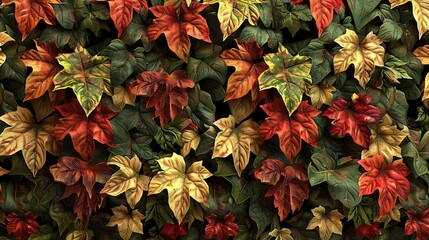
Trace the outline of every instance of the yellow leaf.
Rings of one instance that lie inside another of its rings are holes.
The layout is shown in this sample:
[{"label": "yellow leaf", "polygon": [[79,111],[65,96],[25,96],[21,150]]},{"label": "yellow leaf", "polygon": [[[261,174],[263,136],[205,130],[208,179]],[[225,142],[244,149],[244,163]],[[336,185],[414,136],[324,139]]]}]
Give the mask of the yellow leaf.
[{"label": "yellow leaf", "polygon": [[[8,34],[4,32],[0,32],[0,47],[1,47],[6,43],[12,41],[14,41],[14,39],[8,35]],[[6,60],[6,56],[2,50],[0,48],[0,66],[4,65],[3,64]]]},{"label": "yellow leaf", "polygon": [[66,239],[67,240],[92,240],[94,235],[92,230],[76,230],[67,234]]},{"label": "yellow leaf", "polygon": [[0,176],[1,176],[5,175],[9,173],[9,170],[3,169],[5,168],[0,167]]},{"label": "yellow leaf", "polygon": [[392,9],[396,7],[404,4],[408,2],[412,2],[413,11],[413,15],[417,23],[417,25],[419,33],[419,37],[420,39],[425,32],[429,29],[429,2],[426,0],[389,0],[391,4]]},{"label": "yellow leaf", "polygon": [[372,157],[374,154],[378,154],[384,157],[384,158],[387,163],[391,163],[393,161],[393,157],[395,156],[402,159],[401,152],[401,147],[399,146],[401,143],[409,133],[408,128],[405,126],[403,130],[397,129],[396,125],[393,124],[392,120],[388,114],[383,117],[382,121],[375,125],[369,126],[371,131],[370,144],[368,150],[362,150],[361,159]]},{"label": "yellow leaf", "polygon": [[425,78],[424,87],[423,93],[422,100],[427,109],[429,108],[429,73],[428,73]]},{"label": "yellow leaf", "polygon": [[362,87],[365,88],[370,79],[370,74],[372,70],[374,70],[375,66],[384,66],[384,60],[385,48],[380,45],[384,42],[371,32],[366,36],[359,45],[359,39],[357,35],[354,31],[347,29],[345,34],[342,35],[335,40],[342,48],[334,57],[334,69],[336,74],[347,70],[350,65],[353,64],[355,68],[355,72],[354,76],[359,82]]},{"label": "yellow leaf", "polygon": [[181,137],[182,141],[181,155],[184,157],[185,157],[189,154],[191,149],[192,149],[196,150],[199,144],[201,139],[197,132],[196,132],[193,130],[191,130],[185,129],[182,133]]},{"label": "yellow leaf", "polygon": [[269,236],[274,237],[275,237],[275,240],[293,240],[293,237],[291,235],[292,231],[290,229],[286,228],[282,228],[281,230],[277,229],[275,229],[270,232],[269,231]]},{"label": "yellow leaf", "polygon": [[149,186],[149,195],[158,194],[165,189],[168,191],[168,199],[169,205],[180,225],[190,207],[190,197],[203,204],[208,205],[209,191],[208,184],[203,180],[213,175],[202,165],[202,161],[194,162],[185,173],[185,166],[186,164],[182,156],[175,153],[170,157],[163,158],[158,160],[159,165],[163,171],[159,171],[152,179]]},{"label": "yellow leaf", "polygon": [[188,222],[188,228],[190,228],[192,224],[195,220],[199,220],[203,222],[204,222],[204,214],[203,210],[201,206],[192,202],[191,203],[190,207],[184,219],[185,222]]},{"label": "yellow leaf", "polygon": [[142,221],[146,217],[137,210],[132,211],[131,215],[128,214],[128,208],[122,205],[117,207],[111,208],[114,214],[106,225],[106,226],[113,227],[117,225],[119,233],[122,239],[126,240],[130,239],[133,232],[136,233],[143,234],[143,226]]},{"label": "yellow leaf", "polygon": [[385,230],[387,226],[390,222],[392,220],[399,222],[400,222],[400,213],[399,209],[403,208],[402,207],[400,204],[396,204],[394,208],[387,214],[381,217],[378,221],[379,222],[383,222],[384,224],[384,226]]},{"label": "yellow leaf", "polygon": [[251,95],[249,93],[244,96],[240,98],[236,99],[229,100],[228,103],[229,106],[232,114],[238,123],[242,121],[250,115],[253,111],[253,104]]},{"label": "yellow leaf", "polygon": [[242,123],[235,129],[236,122],[234,117],[230,115],[228,118],[222,118],[213,123],[221,130],[217,135],[215,141],[212,158],[220,157],[224,158],[232,154],[234,165],[239,177],[248,164],[250,156],[250,152],[257,154],[259,151],[259,125],[250,119]]},{"label": "yellow leaf", "polygon": [[310,221],[306,229],[309,230],[316,229],[314,228],[319,227],[319,235],[322,240],[329,240],[334,232],[336,234],[342,235],[342,230],[343,226],[340,220],[345,216],[335,209],[331,211],[327,214],[325,214],[325,207],[318,205],[320,206],[311,210],[314,216]]},{"label": "yellow leaf", "polygon": [[112,196],[117,196],[120,194],[125,192],[126,198],[131,208],[134,208],[135,206],[140,200],[143,194],[143,192],[148,190],[149,177],[142,175],[138,175],[142,165],[137,156],[130,159],[128,157],[120,156],[115,156],[110,158],[106,163],[110,165],[115,165],[119,167],[119,170],[112,175],[103,188],[100,193],[105,193]]},{"label": "yellow leaf", "polygon": [[328,86],[320,85],[322,86],[307,84],[306,90],[306,94],[311,98],[311,103],[315,108],[319,109],[323,104],[330,105],[332,105],[331,104],[333,100],[333,92],[335,92],[336,88],[332,86]]},{"label": "yellow leaf", "polygon": [[113,103],[115,107],[119,109],[120,112],[123,108],[124,108],[126,104],[134,106],[135,104],[135,102],[136,96],[130,93],[130,91],[122,86],[116,86],[118,87],[114,87],[114,93],[112,96]]},{"label": "yellow leaf", "polygon": [[429,64],[429,45],[426,45],[419,47],[415,49],[413,53],[414,57],[415,57],[420,60],[422,64]]},{"label": "yellow leaf", "polygon": [[51,103],[50,99],[49,94],[44,94],[44,95],[38,98],[34,99],[33,98],[30,102],[34,110],[34,114],[36,119],[36,121],[40,121],[47,117],[48,116],[53,112],[55,111],[55,110]]}]

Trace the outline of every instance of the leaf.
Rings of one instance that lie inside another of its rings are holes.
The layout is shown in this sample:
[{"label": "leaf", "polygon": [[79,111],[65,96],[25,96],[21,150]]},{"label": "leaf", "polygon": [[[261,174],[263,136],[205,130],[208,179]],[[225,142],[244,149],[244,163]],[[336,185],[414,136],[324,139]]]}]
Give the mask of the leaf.
[{"label": "leaf", "polygon": [[237,122],[241,122],[245,119],[251,114],[253,113],[254,109],[254,104],[252,101],[250,92],[244,96],[238,99],[235,99],[228,101],[228,104],[232,115],[236,120]]},{"label": "leaf", "polygon": [[261,47],[267,44],[269,48],[273,49],[277,49],[278,48],[278,44],[283,41],[283,35],[280,33],[271,29],[263,29],[257,26],[246,26],[241,32],[240,37],[240,41],[256,41]]},{"label": "leaf", "polygon": [[424,88],[423,92],[422,101],[426,108],[429,108],[429,74],[427,74],[425,78]]},{"label": "leaf", "polygon": [[314,147],[316,147],[316,143],[318,138],[318,127],[312,118],[313,118],[320,114],[320,111],[316,109],[305,101],[301,103],[294,113],[289,116],[285,114],[286,109],[283,103],[279,98],[275,98],[273,102],[262,105],[260,106],[268,116],[261,124],[259,130],[262,139],[267,140],[271,138],[276,134],[278,135],[280,142],[280,147],[290,162],[293,162],[301,150],[302,146],[302,139]]},{"label": "leaf", "polygon": [[171,157],[162,158],[157,161],[163,171],[159,171],[152,179],[149,186],[149,195],[158,194],[163,190],[166,189],[168,193],[168,202],[170,207],[179,223],[180,224],[188,211],[190,206],[190,197],[191,197],[198,202],[208,206],[209,189],[207,183],[203,180],[213,175],[202,165],[202,161],[194,162],[188,169],[185,174],[185,162],[182,156],[174,153]]},{"label": "leaf", "polygon": [[7,42],[16,41],[13,38],[6,33],[4,32],[0,32],[0,66],[2,66],[5,62],[7,57],[3,51],[2,52],[1,47],[7,43]]},{"label": "leaf", "polygon": [[92,156],[95,150],[95,145],[94,140],[113,148],[113,133],[112,126],[108,120],[117,115],[102,104],[95,108],[95,109],[88,117],[79,104],[77,100],[73,98],[70,102],[59,106],[55,108],[65,117],[59,119],[58,123],[55,127],[55,135],[58,140],[63,140],[69,133],[70,135],[75,149],[85,160],[89,160]]},{"label": "leaf", "polygon": [[424,240],[428,238],[429,234],[429,208],[425,210],[418,214],[412,210],[410,210],[406,212],[408,219],[405,224],[405,235],[412,235],[415,231],[416,235],[416,240]]},{"label": "leaf", "polygon": [[375,237],[373,236],[380,235],[381,235],[381,232],[379,228],[379,224],[380,223],[376,222],[369,225],[363,224],[359,226],[355,229],[356,233],[356,237],[360,238],[364,237],[365,238],[371,239]]},{"label": "leaf", "polygon": [[383,166],[385,164],[385,160],[381,155],[375,154],[371,158],[367,158],[357,161],[366,171],[359,179],[359,195],[362,196],[371,194],[377,190],[379,191],[379,196],[378,200],[379,208],[379,218],[389,213],[394,207],[396,205],[397,197],[407,200],[410,189],[410,182],[405,178],[410,173],[407,166],[401,160],[397,160],[387,165]]},{"label": "leaf", "polygon": [[130,215],[126,206],[120,205],[120,206],[112,208],[112,211],[114,214],[106,225],[106,226],[113,227],[117,225],[119,233],[122,239],[127,240],[131,238],[132,233],[136,233],[143,234],[143,225],[141,221],[146,217],[137,210],[133,210]]},{"label": "leaf", "polygon": [[217,239],[229,239],[230,236],[236,236],[238,233],[239,228],[238,227],[237,223],[235,223],[236,219],[236,217],[230,212],[222,217],[221,217],[213,213],[209,216],[205,217],[208,222],[208,223],[205,228],[205,238],[208,239],[213,239],[215,235]]},{"label": "leaf", "polygon": [[250,0],[246,1],[242,0],[235,0],[231,1],[221,0],[205,0],[203,4],[212,4],[219,3],[219,7],[217,16],[219,20],[220,24],[220,28],[223,34],[223,40],[224,40],[238,29],[243,23],[247,19],[250,25],[256,26],[258,22],[259,16],[259,11],[256,4],[263,2],[260,0]]},{"label": "leaf", "polygon": [[170,224],[166,223],[162,225],[160,232],[160,234],[169,238],[170,239],[176,239],[180,236],[187,236],[188,234],[185,224],[179,224],[181,225],[175,224]]},{"label": "leaf", "polygon": [[295,163],[291,166],[287,166],[281,161],[274,159],[266,159],[263,163],[262,167],[254,171],[254,176],[263,183],[267,183],[270,185],[264,197],[269,197],[274,196],[274,205],[278,210],[278,214],[281,221],[286,218],[291,211],[294,212],[300,208],[305,200],[309,198],[310,188],[309,190],[308,179],[304,163]]},{"label": "leaf", "polygon": [[312,21],[312,15],[310,10],[308,6],[303,4],[287,4],[283,1],[279,0],[274,0],[270,2],[272,6],[273,24],[274,28],[278,30],[280,29],[287,28],[290,33],[294,37],[299,30],[302,29],[309,31],[310,29],[307,22]]},{"label": "leaf", "polygon": [[147,108],[155,107],[155,117],[159,116],[162,127],[165,127],[170,121],[175,119],[182,111],[184,107],[188,104],[188,97],[187,88],[193,88],[195,84],[193,81],[188,78],[183,70],[178,70],[169,75],[164,72],[146,71],[137,76],[137,80],[129,86],[129,88],[132,94],[149,98],[146,104]]},{"label": "leaf", "polygon": [[149,182],[149,177],[144,175],[139,175],[142,164],[136,155],[130,159],[128,157],[120,156],[114,156],[108,159],[107,164],[112,165],[119,167],[118,171],[114,173],[106,183],[100,193],[104,193],[113,196],[117,196],[124,192],[128,203],[133,210],[137,204],[140,200],[142,198],[143,192],[148,190]]},{"label": "leaf", "polygon": [[224,101],[227,101],[244,97],[251,90],[252,101],[256,101],[259,92],[258,79],[261,73],[267,69],[265,62],[260,62],[263,53],[263,49],[260,48],[256,42],[249,42],[245,41],[237,44],[239,49],[234,48],[223,51],[220,56],[227,66],[234,67],[235,71],[231,75],[228,80],[226,95]]},{"label": "leaf", "polygon": [[378,220],[378,222],[383,222],[384,224],[384,228],[386,228],[391,221],[392,220],[399,222],[401,222],[400,218],[401,216],[400,209],[403,207],[399,204],[400,203],[396,204],[394,208],[387,214],[383,216],[383,217]]},{"label": "leaf", "polygon": [[15,5],[15,14],[14,14],[19,30],[22,34],[22,40],[24,40],[34,29],[40,20],[43,19],[46,24],[53,25],[55,24],[55,15],[53,7],[49,4],[61,4],[61,2],[57,0],[40,0],[36,1],[22,0],[2,0],[1,8],[12,3],[16,4]]},{"label": "leaf", "polygon": [[375,0],[368,2],[363,2],[359,0],[347,0],[348,5],[353,17],[354,23],[356,27],[356,30],[359,31],[376,17],[378,16],[381,17],[381,14],[377,7],[380,4],[381,0]]},{"label": "leaf", "polygon": [[392,9],[398,6],[400,6],[408,2],[412,2],[413,11],[413,15],[417,23],[417,26],[419,34],[419,39],[426,33],[429,28],[429,7],[427,3],[423,1],[417,0],[389,0]]},{"label": "leaf", "polygon": [[192,121],[200,130],[204,130],[208,128],[214,124],[215,118],[216,107],[213,102],[213,100],[210,95],[210,94],[204,91],[200,90],[199,83],[193,88],[188,91],[189,99],[186,108],[188,115],[192,120]]},{"label": "leaf", "polygon": [[103,92],[110,96],[112,94],[110,90],[110,78],[109,74],[110,70],[110,64],[108,58],[103,56],[91,56],[87,50],[80,46],[77,46],[74,53],[58,55],[57,60],[64,68],[54,77],[53,81],[55,85],[54,91],[68,88],[72,88],[77,97],[78,100],[85,112],[86,116],[89,116],[91,112],[95,109],[100,102]]},{"label": "leaf", "polygon": [[57,223],[59,230],[60,235],[62,235],[69,225],[73,223],[75,216],[71,211],[65,208],[65,206],[61,203],[53,203],[49,209],[49,216]]},{"label": "leaf", "polygon": [[381,44],[383,43],[378,37],[371,32],[359,44],[359,39],[356,33],[352,30],[347,29],[345,34],[335,39],[335,42],[339,44],[342,47],[334,57],[334,69],[336,74],[346,71],[351,64],[353,64],[355,68],[355,72],[354,76],[359,82],[362,87],[365,88],[371,77],[371,71],[375,69],[376,66],[382,67],[384,64],[384,60],[385,49]]},{"label": "leaf", "polygon": [[115,107],[117,107],[121,112],[125,105],[129,105],[134,106],[136,97],[130,93],[130,91],[122,86],[117,86],[119,87],[114,87],[114,93],[112,96],[113,103]]},{"label": "leaf", "polygon": [[333,94],[336,90],[336,88],[332,86],[318,85],[312,85],[308,84],[305,92],[311,99],[311,103],[315,108],[319,109],[321,108],[323,104],[330,105],[332,104],[333,98]]},{"label": "leaf", "polygon": [[420,60],[421,63],[425,65],[429,64],[429,45],[426,45],[418,47],[413,51],[413,56],[419,60]]},{"label": "leaf", "polygon": [[42,122],[37,122],[29,109],[18,107],[16,111],[8,113],[0,117],[0,120],[11,126],[5,128],[0,135],[0,155],[9,156],[21,150],[26,164],[35,177],[37,173],[45,164],[46,160],[46,151],[56,156],[59,154],[60,148],[54,137],[54,128],[55,124],[58,120],[58,115],[54,114],[46,118]]},{"label": "leaf", "polygon": [[275,238],[275,240],[293,240],[292,236],[291,235],[292,231],[288,228],[284,228],[280,229],[280,230],[276,228],[277,229],[273,229],[270,233],[269,231],[268,235]]},{"label": "leaf", "polygon": [[333,210],[326,214],[324,206],[319,206],[311,210],[314,216],[310,221],[306,229],[309,230],[316,229],[314,228],[319,227],[319,235],[322,240],[329,240],[334,232],[336,234],[342,235],[342,231],[343,225],[340,219],[344,218],[344,215],[340,213],[337,209]]},{"label": "leaf", "polygon": [[22,217],[14,213],[9,214],[5,218],[8,222],[6,226],[7,231],[9,235],[14,234],[17,240],[24,240],[28,239],[29,235],[33,233],[37,233],[39,231],[39,227],[37,222],[35,221],[38,216],[30,212],[26,212]]},{"label": "leaf", "polygon": [[399,130],[396,125],[391,126],[393,124],[392,120],[387,113],[383,118],[381,123],[369,127],[371,131],[370,144],[368,150],[364,149],[362,152],[361,158],[367,158],[372,156],[376,154],[383,156],[387,163],[391,163],[395,156],[402,159],[400,143],[409,135],[408,129],[409,128],[405,126],[403,130]]},{"label": "leaf", "polygon": [[341,159],[336,161],[328,155],[321,153],[316,153],[311,156],[312,161],[308,167],[308,171],[309,181],[312,187],[327,181],[329,192],[333,199],[338,200],[346,207],[350,209],[353,206],[357,204],[361,201],[361,197],[359,195],[359,190],[358,181],[360,176],[359,169],[359,165],[355,163],[350,164],[340,162]]},{"label": "leaf", "polygon": [[368,125],[377,123],[382,117],[381,111],[374,106],[369,104],[371,101],[371,96],[367,96],[362,94],[353,94],[350,104],[345,99],[341,98],[334,101],[330,107],[323,113],[323,116],[333,120],[330,129],[330,135],[337,137],[344,137],[347,132],[355,140],[353,141],[364,148],[368,148],[370,143],[370,132]]},{"label": "leaf", "polygon": [[133,14],[133,9],[139,14],[144,6],[148,10],[148,5],[146,0],[130,0],[132,1],[126,0],[97,0],[100,1],[107,1],[109,5],[110,9],[110,15],[118,32],[117,38],[119,38],[131,22]]},{"label": "leaf", "polygon": [[237,127],[235,127],[236,123],[235,118],[231,115],[227,118],[222,118],[213,123],[222,131],[217,134],[214,145],[212,159],[218,157],[224,158],[232,154],[235,168],[239,177],[248,164],[250,156],[250,152],[257,154],[259,150],[259,126],[255,122],[250,119],[242,123]]},{"label": "leaf", "polygon": [[193,47],[194,52],[189,58],[188,64],[186,66],[186,72],[190,79],[191,79],[196,83],[204,79],[211,79],[215,80],[220,83],[224,84],[226,79],[227,67],[224,62],[219,56],[221,51],[222,51],[222,47],[212,44],[208,44],[201,42],[197,42]]},{"label": "leaf", "polygon": [[156,17],[148,28],[148,36],[151,41],[158,39],[161,34],[165,35],[169,47],[178,57],[188,63],[188,58],[191,44],[189,36],[202,40],[208,43],[211,43],[208,26],[206,21],[199,13],[208,7],[193,1],[188,9],[184,0],[180,9],[180,13],[178,16],[173,5],[163,6],[155,6],[150,8],[150,10]]},{"label": "leaf", "polygon": [[189,154],[191,149],[197,150],[195,149],[197,149],[201,139],[197,132],[196,132],[193,130],[191,130],[185,129],[182,133],[181,137],[183,146],[182,146],[181,150],[181,154],[184,158],[185,157]]},{"label": "leaf", "polygon": [[310,9],[315,20],[316,21],[316,25],[318,29],[318,34],[319,38],[326,28],[329,26],[333,19],[333,13],[334,9],[338,14],[339,12],[340,8],[345,9],[345,7],[342,0],[310,0]]},{"label": "leaf", "polygon": [[290,117],[301,103],[303,94],[305,89],[305,84],[307,83],[311,84],[312,80],[310,75],[311,65],[310,57],[300,56],[301,55],[292,56],[285,47],[279,44],[279,48],[277,53],[268,54],[264,56],[265,63],[268,65],[269,69],[265,70],[258,78],[260,91],[272,88],[276,88],[281,95],[289,115]]}]

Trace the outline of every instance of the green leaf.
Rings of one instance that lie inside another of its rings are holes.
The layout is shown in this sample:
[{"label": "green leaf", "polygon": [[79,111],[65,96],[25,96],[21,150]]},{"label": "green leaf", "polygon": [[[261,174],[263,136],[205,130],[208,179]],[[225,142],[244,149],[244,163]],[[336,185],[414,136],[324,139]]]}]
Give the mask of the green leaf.
[{"label": "green leaf", "polygon": [[214,105],[210,95],[206,92],[200,90],[198,83],[194,88],[188,90],[188,97],[189,95],[188,104],[186,107],[189,117],[192,119],[193,123],[197,125],[200,130],[205,130],[209,128],[214,123],[215,119],[216,106]]},{"label": "green leaf", "polygon": [[63,4],[53,4],[52,7],[53,7],[55,11],[55,15],[58,22],[63,28],[72,30],[76,22],[76,20],[74,14],[74,9],[70,0],[66,1],[63,1]]},{"label": "green leaf", "polygon": [[385,64],[382,68],[383,75],[384,79],[388,81],[390,84],[395,85],[400,83],[399,79],[410,79],[412,78],[408,74],[402,67],[406,65],[406,63],[392,55],[388,54],[386,54]]},{"label": "green leaf", "polygon": [[250,197],[249,210],[249,215],[252,220],[256,223],[258,230],[256,234],[256,239],[259,239],[260,235],[265,231],[266,227],[272,223],[273,218],[276,214],[268,198],[264,198],[264,192],[266,191],[263,186],[255,181],[251,181],[246,188]]},{"label": "green leaf", "polygon": [[224,62],[219,56],[220,52],[223,51],[221,47],[213,44],[209,44],[198,42],[195,47],[193,46],[194,53],[189,57],[188,62],[186,66],[186,72],[189,78],[193,80],[196,83],[204,79],[210,79],[214,80],[223,85],[226,80],[227,67]]},{"label": "green leaf", "polygon": [[310,74],[312,78],[312,83],[317,84],[319,83],[330,74],[332,70],[332,66],[333,56],[328,50],[326,50],[324,45],[322,41],[318,39],[313,39],[306,47],[298,53],[302,55],[311,57],[312,63]]},{"label": "green leaf", "polygon": [[75,218],[74,214],[70,211],[66,209],[64,205],[60,202],[51,205],[49,209],[49,214],[53,220],[58,224],[59,230],[61,236],[71,223],[72,224]]},{"label": "green leaf", "polygon": [[60,54],[57,58],[58,62],[64,67],[54,78],[55,87],[53,91],[68,88],[72,88],[87,116],[95,109],[100,102],[103,92],[109,95],[112,95],[110,88],[110,78],[109,74],[110,70],[110,64],[108,58],[103,56],[91,56],[85,48],[78,46],[75,50],[75,52],[70,54]]},{"label": "green leaf", "polygon": [[49,240],[58,239],[58,235],[54,229],[50,225],[46,224],[39,226],[39,231],[36,233],[30,235],[28,239],[29,240]]},{"label": "green leaf", "polygon": [[201,139],[199,144],[195,152],[196,156],[201,155],[211,152],[211,151],[213,148],[216,136],[217,136],[217,132],[215,128],[212,126],[210,126],[209,129],[202,134],[200,136]]},{"label": "green leaf", "polygon": [[241,204],[245,202],[249,197],[247,193],[247,184],[250,182],[243,177],[239,177],[235,175],[235,176],[224,177],[227,181],[231,183],[232,186],[231,193],[234,199],[236,204]]},{"label": "green leaf", "polygon": [[385,21],[380,27],[378,34],[377,34],[380,39],[384,42],[393,42],[401,39],[404,33],[404,32],[402,28],[399,23],[388,19],[385,20]]},{"label": "green leaf", "polygon": [[297,4],[287,4],[281,0],[271,0],[272,7],[272,11],[274,23],[273,24],[275,29],[280,29],[287,28],[293,37],[301,29],[310,30],[308,26],[307,22],[311,21],[312,19],[311,11],[307,5]]},{"label": "green leaf", "polygon": [[0,67],[0,80],[4,81],[4,83],[8,83],[5,80],[18,82],[23,84],[26,78],[27,71],[26,67],[18,58],[25,52],[25,47],[14,45],[7,47],[2,47],[1,50],[6,56],[6,60]]},{"label": "green leaf", "polygon": [[146,215],[146,221],[153,219],[159,227],[166,223],[171,224],[175,223],[174,222],[174,217],[173,213],[169,207],[168,204],[167,197],[166,195],[161,193],[161,194],[154,195],[150,196],[147,197],[146,210],[145,217]]},{"label": "green leaf", "polygon": [[359,31],[366,25],[376,17],[380,17],[381,13],[379,9],[376,8],[380,4],[381,0],[364,1],[358,0],[347,0],[348,5],[350,10],[351,10],[354,21],[356,28],[357,31]]},{"label": "green leaf", "polygon": [[258,26],[246,26],[241,32],[240,37],[240,41],[256,41],[260,47],[264,46],[267,42],[268,47],[274,50],[278,48],[278,44],[282,42],[283,42],[283,36],[280,32],[270,29],[263,29]]},{"label": "green leaf", "polygon": [[154,137],[155,140],[160,147],[164,150],[174,152],[175,150],[175,144],[176,144],[181,147],[181,133],[176,127],[170,126],[166,126],[165,128],[159,127],[157,133]]},{"label": "green leaf", "polygon": [[427,183],[424,182],[418,179],[411,178],[410,181],[409,179],[411,185],[410,190],[410,192],[408,196],[408,201],[403,200],[399,198],[401,205],[407,210],[412,209],[416,211],[417,212],[419,212],[423,211],[429,207],[429,197]]},{"label": "green leaf", "polygon": [[378,214],[376,209],[377,207],[377,203],[372,199],[368,197],[364,197],[361,202],[357,205],[352,207],[349,212],[348,216],[348,220],[353,219],[354,225],[356,227],[361,226],[359,225],[364,224],[371,225],[377,217]]}]

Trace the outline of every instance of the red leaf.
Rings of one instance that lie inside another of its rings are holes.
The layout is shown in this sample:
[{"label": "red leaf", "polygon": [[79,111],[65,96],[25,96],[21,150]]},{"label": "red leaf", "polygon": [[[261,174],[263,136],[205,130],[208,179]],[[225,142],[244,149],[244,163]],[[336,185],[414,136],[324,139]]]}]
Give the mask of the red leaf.
[{"label": "red leaf", "polygon": [[[290,166],[286,166],[283,162],[273,159],[265,160],[261,168],[255,171],[255,177],[264,182],[276,182],[279,172],[282,172],[280,180],[274,185],[270,185],[266,194],[265,197],[269,197],[274,196],[274,205],[278,210],[278,214],[281,220],[287,217],[288,214],[295,211],[301,207],[305,199],[308,199],[310,191],[308,181],[307,171],[304,163],[296,163]],[[273,172],[277,172],[274,175]]]},{"label": "red leaf", "polygon": [[398,196],[407,201],[410,188],[410,184],[406,177],[410,172],[406,165],[400,160],[395,161],[386,166],[383,166],[385,162],[384,158],[380,155],[376,154],[369,158],[367,158],[357,161],[367,172],[361,175],[359,179],[359,195],[362,196],[371,194],[377,190],[379,190],[379,196],[378,203],[380,208],[379,213],[380,218],[390,212],[395,206]]},{"label": "red leaf", "polygon": [[160,234],[171,239],[177,239],[179,235],[180,236],[185,236],[188,234],[187,231],[186,226],[183,224],[171,224],[165,223],[162,227],[160,231]]},{"label": "red leaf", "polygon": [[148,5],[146,0],[108,0],[109,5],[110,9],[110,15],[118,32],[118,39],[128,26],[132,20],[133,14],[133,8],[139,14],[143,6],[148,10]]},{"label": "red leaf", "polygon": [[350,104],[344,99],[338,99],[332,103],[332,104],[322,115],[333,120],[330,130],[330,135],[338,137],[344,137],[346,133],[349,133],[355,142],[364,148],[368,148],[370,140],[371,133],[367,125],[377,123],[382,117],[381,111],[376,107],[369,104],[371,100],[371,96],[367,96],[362,94],[353,94]]},{"label": "red leaf", "polygon": [[212,213],[210,216],[206,217],[208,224],[206,225],[205,232],[205,238],[208,239],[213,239],[216,234],[216,240],[225,240],[229,239],[229,236],[234,236],[238,234],[238,230],[239,230],[237,223],[235,223],[236,217],[231,213],[226,214],[223,218],[216,215],[216,214]]},{"label": "red leaf", "polygon": [[407,211],[406,213],[408,217],[408,219],[405,224],[405,235],[410,235],[416,232],[416,240],[424,240],[428,239],[429,235],[429,208],[419,214],[417,214],[412,210]]},{"label": "red leaf", "polygon": [[170,75],[164,72],[159,72],[149,71],[143,72],[138,76],[136,81],[129,86],[131,94],[147,97],[149,98],[146,105],[147,108],[155,107],[155,117],[159,115],[161,126],[167,125],[170,120],[174,120],[181,112],[188,102],[187,88],[194,88],[194,82],[188,78],[183,70],[175,71]]},{"label": "red leaf", "polygon": [[318,36],[320,37],[324,30],[329,26],[333,19],[333,12],[334,10],[338,13],[340,9],[341,8],[345,9],[345,7],[342,0],[310,0],[310,9],[313,16],[315,20],[318,31],[319,29]]},{"label": "red leaf", "polygon": [[181,6],[179,17],[173,5],[163,6],[155,6],[150,8],[150,10],[156,17],[148,28],[148,35],[151,42],[158,39],[161,34],[165,34],[169,48],[181,59],[187,62],[190,49],[190,41],[189,36],[202,40],[209,43],[211,42],[209,35],[209,29],[206,21],[199,13],[209,5],[203,5],[196,2],[191,2],[190,7],[186,7],[186,2],[184,0]]},{"label": "red leaf", "polygon": [[293,162],[293,161],[300,151],[302,146],[302,139],[313,146],[315,146],[318,136],[318,128],[312,118],[320,114],[320,111],[315,108],[306,101],[302,102],[294,113],[289,117],[283,101],[276,97],[273,102],[261,105],[261,108],[269,115],[259,127],[261,138],[265,140],[271,139],[275,133],[279,136],[280,143],[280,147],[290,161]]},{"label": "red leaf", "polygon": [[113,144],[113,132],[111,123],[107,120],[117,115],[102,104],[100,104],[87,118],[84,111],[76,99],[72,99],[71,103],[64,104],[56,107],[56,109],[65,117],[60,119],[58,124],[55,127],[55,135],[58,140],[63,140],[67,134],[70,134],[74,147],[78,153],[82,156],[84,160],[89,160],[92,156],[95,150],[95,146],[94,139],[112,148]]},{"label": "red leaf", "polygon": [[9,214],[5,218],[8,222],[6,226],[9,235],[14,234],[17,240],[27,240],[30,234],[39,232],[39,227],[37,222],[34,220],[38,217],[31,212],[27,212],[23,217],[21,217],[14,213]]},{"label": "red leaf", "polygon": [[356,233],[356,237],[359,238],[365,237],[366,238],[371,239],[375,236],[377,235],[381,235],[381,232],[379,228],[379,222],[375,222],[370,225],[365,224],[361,224],[360,226],[355,229]]}]

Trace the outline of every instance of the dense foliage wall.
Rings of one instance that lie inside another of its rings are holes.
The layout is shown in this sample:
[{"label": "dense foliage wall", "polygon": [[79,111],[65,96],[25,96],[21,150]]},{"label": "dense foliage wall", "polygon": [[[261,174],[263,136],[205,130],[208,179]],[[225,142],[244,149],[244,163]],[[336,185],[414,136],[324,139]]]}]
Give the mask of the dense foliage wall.
[{"label": "dense foliage wall", "polygon": [[245,239],[409,239],[426,240],[429,234],[429,78],[427,65],[429,61],[429,0],[203,0],[199,2],[188,0],[1,0],[0,12],[0,239]]}]

